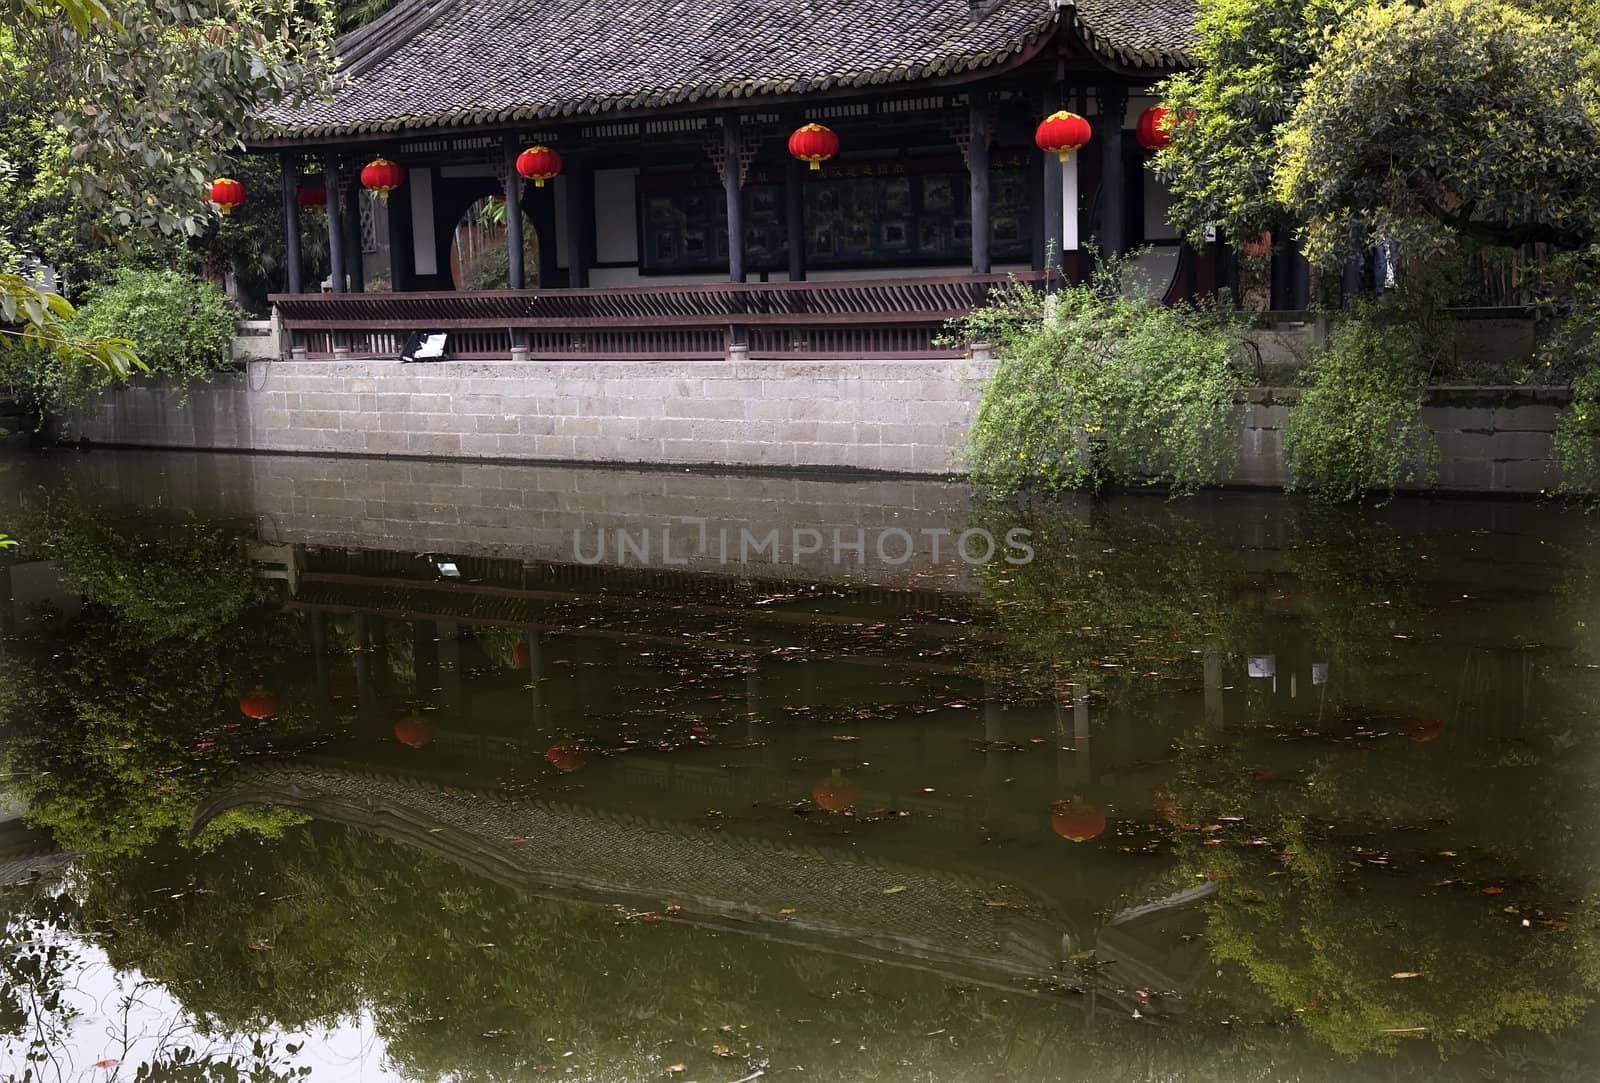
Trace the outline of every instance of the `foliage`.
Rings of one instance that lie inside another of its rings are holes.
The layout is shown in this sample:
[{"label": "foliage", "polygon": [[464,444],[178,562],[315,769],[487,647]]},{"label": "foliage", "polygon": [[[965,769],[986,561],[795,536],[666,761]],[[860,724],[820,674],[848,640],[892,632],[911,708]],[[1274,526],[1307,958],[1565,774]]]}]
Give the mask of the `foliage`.
[{"label": "foliage", "polygon": [[1556,317],[1554,333],[1541,345],[1542,365],[1539,370],[1548,378],[1571,379],[1573,398],[1570,407],[1557,416],[1554,451],[1562,470],[1561,490],[1568,493],[1600,494],[1600,244],[1581,252],[1565,254],[1551,265],[1540,300]]},{"label": "foliage", "polygon": [[1368,304],[1336,323],[1328,345],[1303,372],[1304,387],[1289,414],[1283,437],[1284,458],[1291,477],[1290,488],[1330,501],[1351,500],[1373,492],[1393,492],[1398,486],[1430,482],[1438,450],[1420,414],[1438,340],[1415,321],[1414,310],[1398,304]]},{"label": "foliage", "polygon": [[1238,455],[1238,397],[1247,380],[1233,361],[1238,328],[1217,311],[1185,305],[1167,306],[1146,296],[1128,296],[1118,286],[1119,267],[1110,263],[1087,285],[1065,287],[1048,298],[1032,288],[1017,286],[958,323],[959,336],[967,342],[988,342],[999,357],[968,439],[965,457],[975,481],[997,491],[1096,487],[1108,481],[1130,484],[1167,484],[1174,493],[1187,493],[1222,477]]},{"label": "foliage", "polygon": [[1506,246],[1540,241],[1567,248],[1581,248],[1600,237],[1600,87],[1590,66],[1596,46],[1584,28],[1499,0],[1435,0],[1425,4],[1367,4],[1354,9],[1315,64],[1283,140],[1284,152],[1274,166],[1279,199],[1309,226],[1307,254],[1336,262],[1362,253],[1382,238],[1394,239],[1411,254],[1435,248],[1441,232]]},{"label": "foliage", "polygon": [[1359,0],[1199,0],[1197,25],[1199,40],[1193,50],[1196,67],[1166,79],[1159,92],[1177,118],[1171,143],[1156,155],[1153,168],[1168,181],[1173,195],[1171,221],[1190,239],[1199,242],[1209,227],[1220,226],[1235,240],[1251,240],[1279,226],[1285,212],[1272,181],[1281,157],[1279,129],[1292,117],[1304,91],[1304,82],[1325,42]]},{"label": "foliage", "polygon": [[1569,407],[1558,415],[1553,449],[1561,467],[1560,489],[1565,493],[1593,495],[1600,492],[1600,366],[1583,372],[1572,384],[1572,400]]},{"label": "foliage", "polygon": [[121,378],[145,367],[134,352],[133,344],[121,336],[86,334],[82,325],[73,321],[77,311],[64,297],[38,289],[19,274],[0,270],[0,371],[37,360],[74,369],[87,368],[105,376]]},{"label": "foliage", "polygon": [[173,270],[148,270],[125,268],[107,286],[97,289],[79,313],[82,329],[91,334],[119,328],[131,338],[150,372],[182,378],[203,377],[227,364],[237,311],[223,292],[210,282],[196,276]]},{"label": "foliage", "polygon": [[162,235],[201,233],[213,214],[206,191],[263,111],[274,105],[299,102],[322,91],[330,82],[329,13],[325,0],[157,0],[100,10],[62,10],[56,3],[5,0],[18,82],[34,89],[37,106],[65,133],[74,169],[68,181],[73,196],[91,207],[104,207],[113,241],[143,229]]},{"label": "foliage", "polygon": [[1155,505],[1129,497],[1092,504],[1051,501],[992,503],[977,521],[998,538],[1013,526],[1028,530],[1034,558],[1021,566],[996,563],[981,570],[996,611],[995,650],[983,652],[974,664],[995,667],[997,681],[1057,698],[1061,684],[1080,682],[1121,702],[1198,680],[1203,654],[1235,654],[1249,618],[1242,601],[1250,581],[1244,562],[1217,546],[1206,521],[1197,517],[1188,505],[1165,502]]},{"label": "foliage", "polygon": [[[64,324],[62,335],[69,329],[75,337],[73,349],[84,349],[83,343],[102,344],[117,361],[97,366],[73,361],[70,350],[40,348],[33,337],[34,348],[0,353],[0,379],[28,396],[44,412],[58,413],[81,403],[86,395],[136,371],[169,375],[181,380],[204,376],[226,365],[237,311],[231,301],[210,282],[183,272],[125,267]],[[68,311],[71,307],[57,295],[48,295],[51,304]]]},{"label": "foliage", "polygon": [[[185,831],[195,803],[214,774],[253,750],[265,736],[292,733],[307,722],[307,708],[288,692],[302,650],[299,624],[256,573],[240,532],[191,524],[132,521],[73,503],[70,498],[53,502],[27,529],[30,552],[51,559],[83,592],[86,604],[75,617],[46,626],[5,658],[0,693],[0,742],[31,821],[51,828],[63,847],[103,852],[132,852]],[[280,689],[281,711],[266,723],[249,722],[239,713],[239,696],[262,683]],[[208,844],[238,830],[280,831],[296,818],[269,810],[227,820],[202,841]]]}]

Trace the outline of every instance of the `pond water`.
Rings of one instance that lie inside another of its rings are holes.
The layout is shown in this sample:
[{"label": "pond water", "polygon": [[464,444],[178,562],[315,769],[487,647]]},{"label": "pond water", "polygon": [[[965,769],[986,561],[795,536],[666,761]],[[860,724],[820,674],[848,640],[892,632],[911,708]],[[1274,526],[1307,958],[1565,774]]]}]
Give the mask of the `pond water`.
[{"label": "pond water", "polygon": [[23,543],[1,556],[0,744],[8,797],[0,839],[0,1066],[35,1079],[775,1080],[1573,1079],[1599,1076],[1600,722],[1600,547],[1584,514],[1532,504],[1400,500],[1380,508],[1326,509],[1276,496],[1222,492],[1176,503],[1145,496],[996,507],[958,486],[919,482],[98,451],[20,456],[0,463],[0,527]]}]

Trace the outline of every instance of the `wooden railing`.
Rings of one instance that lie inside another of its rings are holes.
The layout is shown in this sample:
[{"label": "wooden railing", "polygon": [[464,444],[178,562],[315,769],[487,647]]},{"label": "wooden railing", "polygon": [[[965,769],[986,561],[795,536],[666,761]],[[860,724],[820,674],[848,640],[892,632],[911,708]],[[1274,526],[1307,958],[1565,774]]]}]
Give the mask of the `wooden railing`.
[{"label": "wooden railing", "polygon": [[312,357],[397,357],[407,336],[419,332],[448,332],[448,356],[465,359],[509,357],[514,341],[524,343],[534,358],[599,357],[653,359],[722,357],[733,342],[745,342],[754,357],[933,357],[954,352],[934,344],[946,323],[996,295],[1042,278],[1041,274],[1025,273],[792,283],[730,283],[602,289],[344,294],[273,294],[280,321]]}]

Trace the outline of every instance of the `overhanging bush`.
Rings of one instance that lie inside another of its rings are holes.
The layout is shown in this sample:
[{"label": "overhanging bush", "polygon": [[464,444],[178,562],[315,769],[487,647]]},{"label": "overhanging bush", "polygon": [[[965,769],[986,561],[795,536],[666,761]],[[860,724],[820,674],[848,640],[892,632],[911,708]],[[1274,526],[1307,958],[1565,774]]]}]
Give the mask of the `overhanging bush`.
[{"label": "overhanging bush", "polygon": [[1240,393],[1248,381],[1235,362],[1242,330],[1216,310],[1184,304],[1169,307],[1152,298],[1126,295],[1119,287],[1123,269],[1113,263],[1086,285],[1067,287],[1048,297],[1033,288],[1014,286],[1000,302],[978,310],[958,325],[962,341],[991,343],[999,358],[968,439],[964,461],[975,481],[994,490],[1093,488],[1105,483],[1164,484],[1180,494],[1223,479],[1239,453]]},{"label": "overhanging bush", "polygon": [[96,290],[79,312],[82,332],[93,335],[119,335],[133,340],[138,353],[152,372],[183,378],[202,377],[227,364],[237,311],[232,302],[212,282],[182,271],[123,268],[108,285]]}]

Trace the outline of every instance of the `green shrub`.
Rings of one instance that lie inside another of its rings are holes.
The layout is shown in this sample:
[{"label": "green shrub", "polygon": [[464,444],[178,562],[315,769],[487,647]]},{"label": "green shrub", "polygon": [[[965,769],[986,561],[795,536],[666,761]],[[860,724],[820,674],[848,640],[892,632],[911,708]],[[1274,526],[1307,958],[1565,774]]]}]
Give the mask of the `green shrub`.
[{"label": "green shrub", "polygon": [[131,339],[149,371],[185,379],[203,377],[227,364],[237,311],[232,302],[213,284],[197,276],[178,271],[123,268],[109,284],[97,289],[79,311],[80,329],[85,335],[117,335]]},{"label": "green shrub", "polygon": [[1094,488],[1108,482],[1167,485],[1178,494],[1223,478],[1239,451],[1239,394],[1248,381],[1235,362],[1241,329],[1216,311],[1187,305],[1167,306],[1147,297],[1128,297],[1120,288],[1121,269],[1113,263],[1091,284],[1064,288],[1048,298],[1030,287],[1016,286],[957,325],[960,340],[991,343],[999,359],[966,444],[965,462],[975,482],[994,490]]},{"label": "green shrub", "polygon": [[1583,371],[1573,382],[1573,398],[1569,407],[1558,415],[1554,440],[1555,455],[1561,466],[1560,491],[1571,494],[1600,495],[1600,366]]},{"label": "green shrub", "polygon": [[1353,500],[1371,492],[1390,491],[1403,484],[1431,482],[1438,449],[1420,414],[1437,344],[1421,329],[1426,327],[1397,305],[1368,305],[1336,324],[1328,345],[1301,374],[1305,385],[1297,405],[1290,412],[1284,436],[1284,456],[1291,478],[1289,487],[1328,501]]}]

